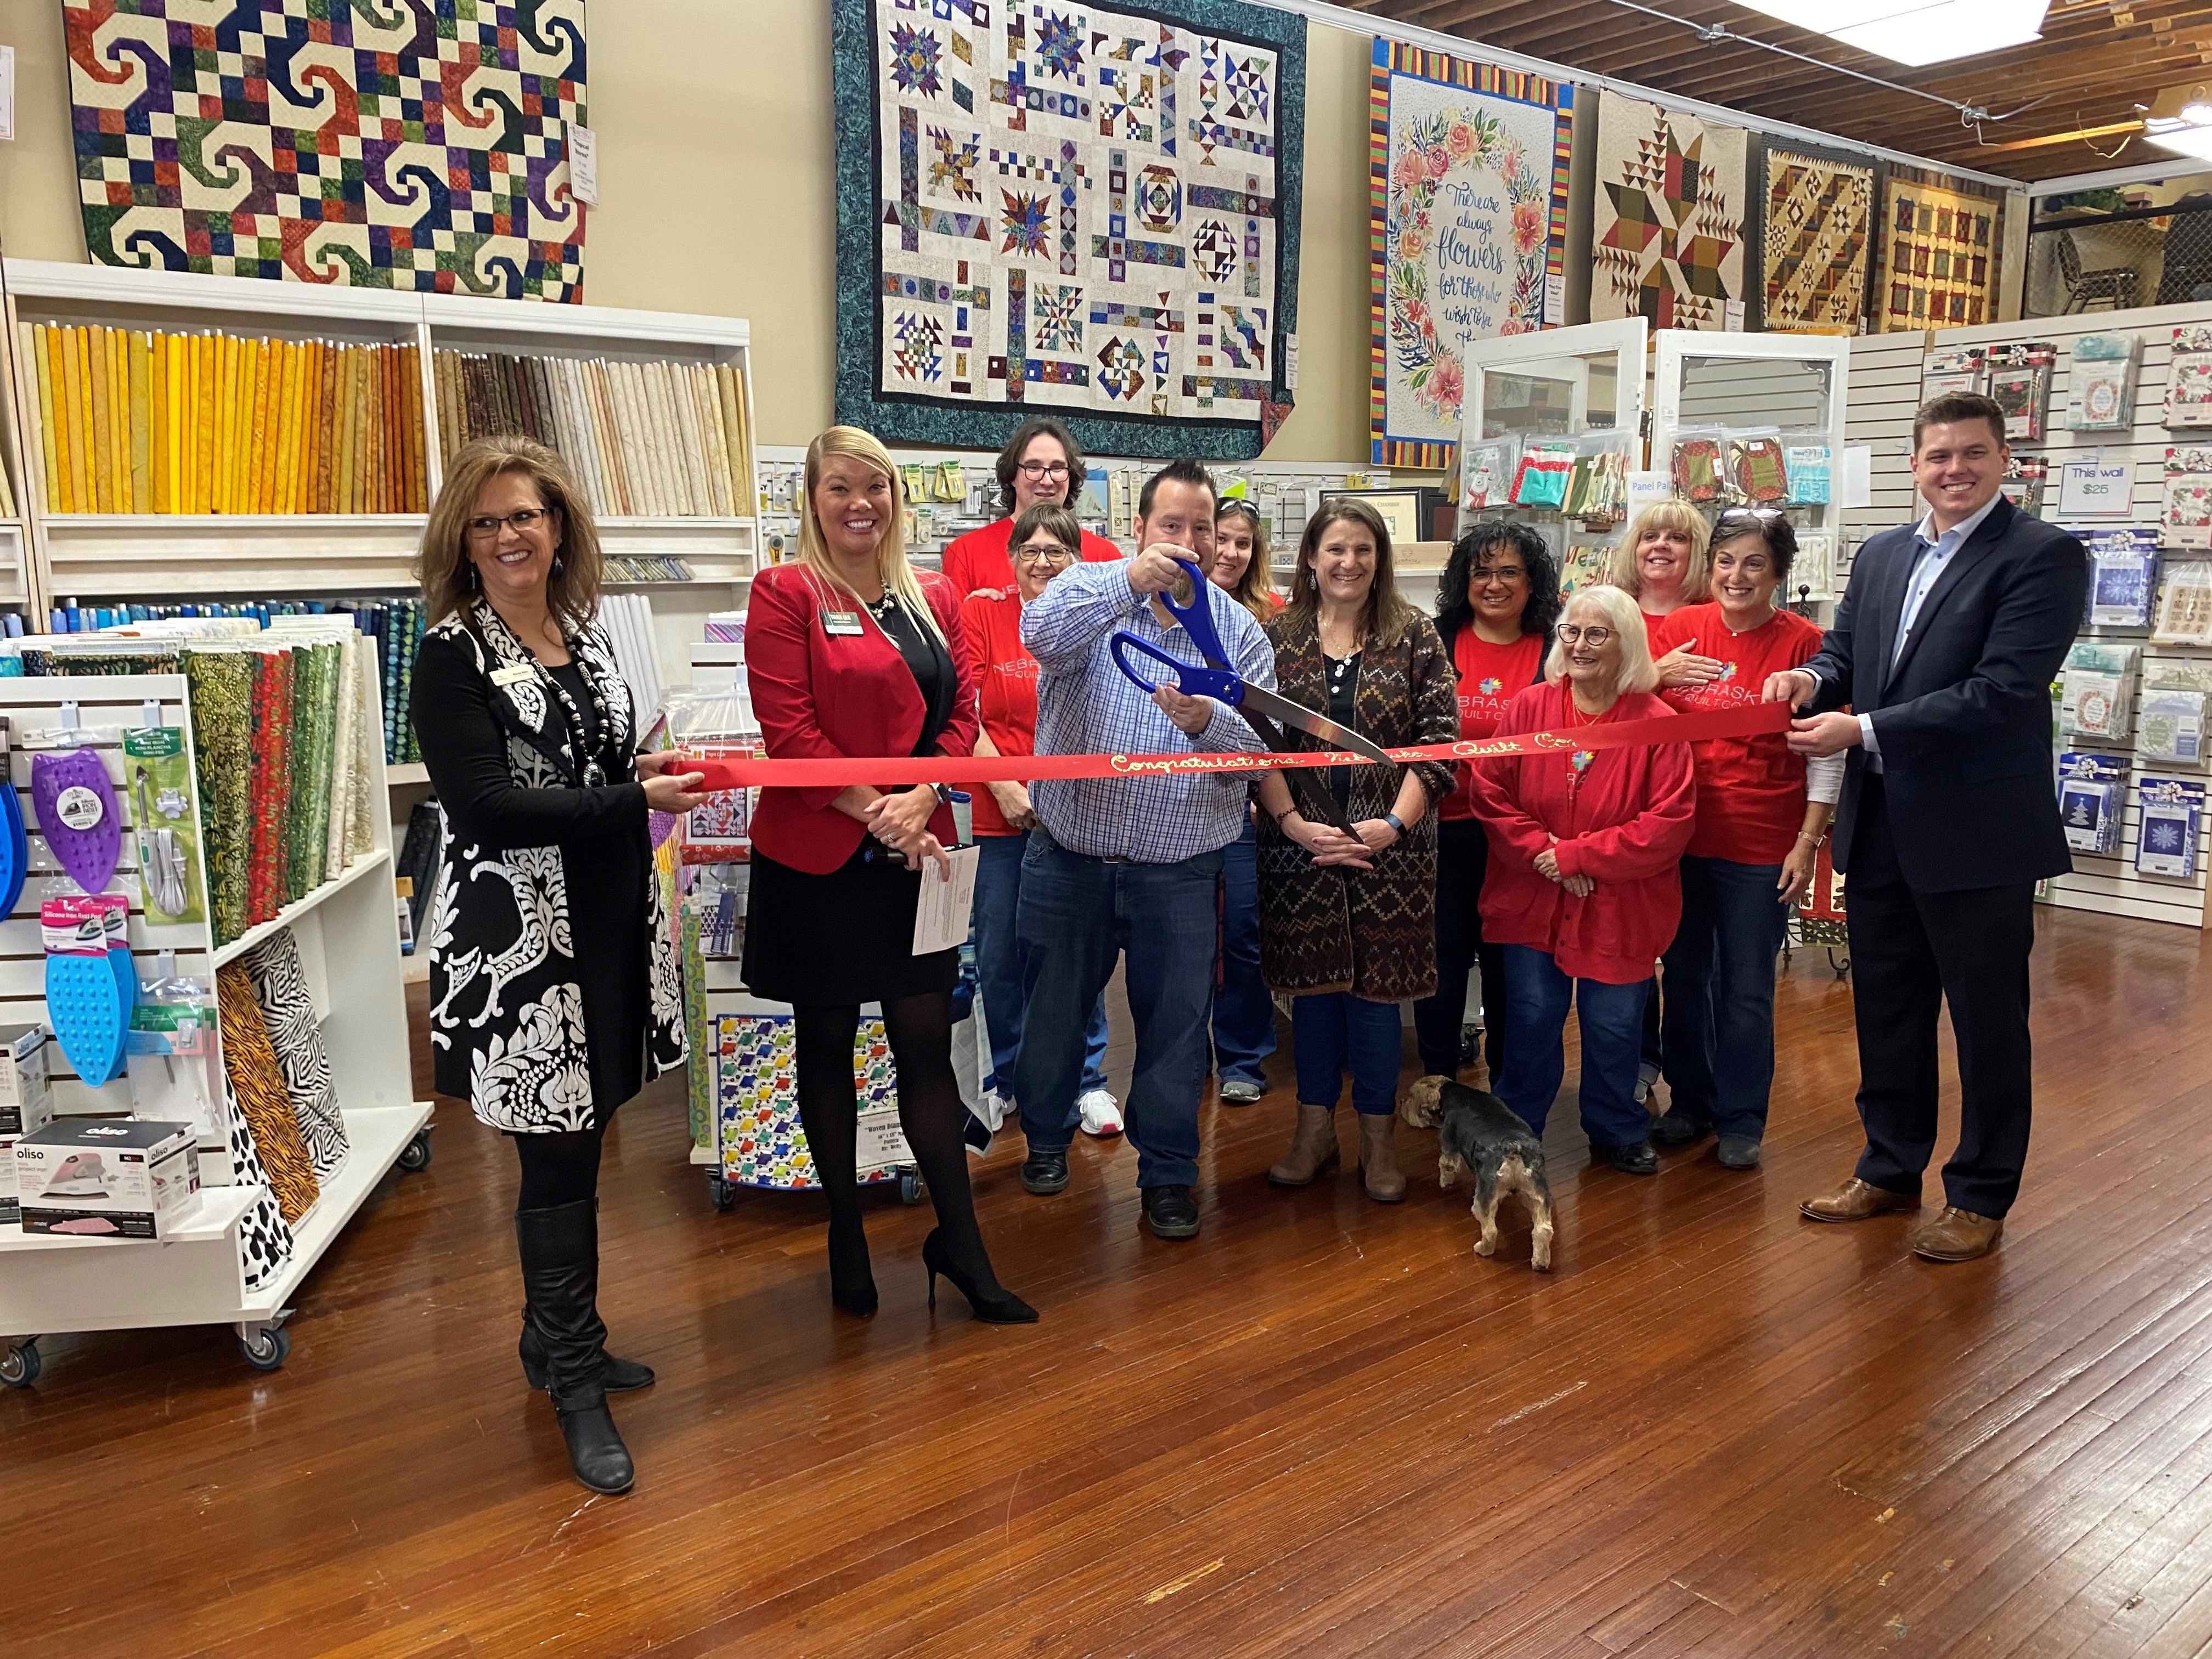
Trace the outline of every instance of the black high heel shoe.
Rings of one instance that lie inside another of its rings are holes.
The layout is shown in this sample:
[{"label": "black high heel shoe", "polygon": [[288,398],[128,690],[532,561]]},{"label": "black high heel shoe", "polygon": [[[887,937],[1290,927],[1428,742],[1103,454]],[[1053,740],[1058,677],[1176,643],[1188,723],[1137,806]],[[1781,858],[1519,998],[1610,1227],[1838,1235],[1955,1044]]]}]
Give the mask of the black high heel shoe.
[{"label": "black high heel shoe", "polygon": [[951,1280],[969,1301],[976,1319],[994,1324],[1023,1324],[1037,1322],[1038,1312],[1018,1297],[1002,1288],[994,1292],[981,1292],[969,1275],[950,1260],[938,1231],[933,1230],[924,1241],[921,1256],[928,1273],[928,1305],[933,1310],[936,1300],[935,1282],[939,1274]]},{"label": "black high heel shoe", "polygon": [[868,1317],[877,1311],[879,1298],[872,1279],[865,1232],[857,1221],[847,1233],[833,1223],[829,1233],[829,1255],[831,1280],[831,1300],[838,1309],[859,1317]]}]

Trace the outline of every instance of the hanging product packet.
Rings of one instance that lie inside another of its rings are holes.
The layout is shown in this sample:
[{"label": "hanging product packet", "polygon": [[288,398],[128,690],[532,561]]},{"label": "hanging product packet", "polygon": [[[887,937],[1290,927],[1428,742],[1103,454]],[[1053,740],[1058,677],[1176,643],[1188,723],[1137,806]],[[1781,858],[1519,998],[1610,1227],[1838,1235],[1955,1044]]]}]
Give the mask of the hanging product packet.
[{"label": "hanging product packet", "polygon": [[[670,691],[665,701],[664,728],[669,746],[708,759],[750,759],[763,752],[760,731],[746,691],[735,684],[725,690],[691,687]],[[750,859],[750,816],[753,792],[744,788],[713,793],[685,817],[682,859],[686,865],[719,864]]]},{"label": "hanging product packet", "polygon": [[2132,427],[2141,341],[2136,335],[2112,333],[2080,336],[2072,343],[2069,366],[2067,425],[2072,430],[2127,429]]},{"label": "hanging product packet", "polygon": [[136,1115],[149,1120],[191,1122],[201,1140],[222,1140],[228,1131],[218,1036],[217,1000],[211,987],[177,974],[174,951],[162,951],[153,979],[142,982],[126,1039],[127,1064]]},{"label": "hanging product packet", "polygon": [[2165,453],[2163,495],[2166,544],[2172,547],[2196,549],[2212,547],[2212,446],[2188,445],[2168,447]]},{"label": "hanging product packet", "polygon": [[1522,453],[1513,486],[1512,504],[1523,507],[1559,509],[1565,506],[1576,458],[1572,444],[1546,441]]},{"label": "hanging product packet", "polygon": [[2125,763],[2113,757],[2098,754],[2069,751],[2061,756],[2059,764],[2059,803],[2065,838],[2070,848],[2094,854],[2108,855],[2119,849],[2124,812]]},{"label": "hanging product packet", "polygon": [[2184,429],[2212,426],[2212,325],[2196,324],[2177,326],[2172,330],[2163,423],[2170,428]]},{"label": "hanging product packet", "polygon": [[2006,414],[2005,434],[2009,441],[2040,441],[2045,436],[2048,397],[2057,354],[2057,343],[2046,340],[2005,343],[1991,349],[1989,394]]},{"label": "hanging product packet", "polygon": [[2138,781],[2139,819],[2137,848],[2134,866],[2139,874],[2192,881],[2197,876],[2206,785],[2199,780],[2144,777]]},{"label": "hanging product packet", "polygon": [[2091,532],[2086,537],[2092,562],[2089,619],[2091,626],[2103,628],[2132,628],[2148,626],[2154,589],[2157,532],[2147,527],[2114,527]]},{"label": "hanging product packet", "polygon": [[41,939],[45,951],[45,992],[48,1018],[66,1059],[87,1086],[98,1088],[122,1073],[129,1019],[138,987],[122,931],[127,922],[128,900],[120,895],[74,895],[46,899],[40,907]]},{"label": "hanging product packet", "polygon": [[2135,745],[2136,753],[2142,758],[2172,763],[2200,764],[2205,755],[2203,743],[2208,701],[2207,693],[2199,690],[2147,688],[2142,695]]},{"label": "hanging product packet", "polygon": [[1985,392],[1989,355],[1987,347],[1972,346],[1946,349],[1928,353],[1924,361],[1921,390],[1921,402],[1948,393],[1981,393]]},{"label": "hanging product packet", "polygon": [[1834,446],[1827,435],[1821,434],[1786,432],[1781,434],[1788,502],[1802,506],[1823,506],[1832,501]]},{"label": "hanging product packet", "polygon": [[2150,639],[2157,644],[2212,646],[2212,560],[2167,561]]},{"label": "hanging product packet", "polygon": [[125,793],[131,805],[144,907],[149,923],[200,923],[207,915],[201,884],[198,805],[180,727],[149,727],[126,731],[122,740]]},{"label": "hanging product packet", "polygon": [[1676,497],[1700,505],[1719,502],[1725,489],[1723,449],[1723,435],[1718,428],[1684,428],[1676,431],[1669,460]]},{"label": "hanging product packet", "polygon": [[1466,447],[1462,453],[1461,503],[1464,509],[1474,513],[1492,510],[1510,504],[1513,482],[1516,473],[1520,446],[1517,439],[1509,437],[1488,440]]},{"label": "hanging product packet", "polygon": [[1731,431],[1725,440],[1723,455],[1723,497],[1731,504],[1776,507],[1790,499],[1785,457],[1778,428]]},{"label": "hanging product packet", "polygon": [[1626,515],[1630,435],[1618,429],[1607,428],[1584,433],[1576,441],[1576,457],[1564,510],[1566,515],[1581,520],[1589,527],[1602,530],[1624,522]]},{"label": "hanging product packet", "polygon": [[1797,556],[1792,565],[1789,585],[1801,604],[1828,601],[1836,598],[1833,586],[1834,552],[1832,538],[1824,532],[1800,532],[1797,536]]}]

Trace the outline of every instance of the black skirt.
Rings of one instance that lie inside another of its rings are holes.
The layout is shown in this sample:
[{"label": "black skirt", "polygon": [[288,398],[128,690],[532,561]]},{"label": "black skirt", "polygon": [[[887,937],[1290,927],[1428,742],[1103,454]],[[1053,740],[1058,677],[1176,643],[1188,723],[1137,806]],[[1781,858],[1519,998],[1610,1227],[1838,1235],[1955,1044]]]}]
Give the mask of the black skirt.
[{"label": "black skirt", "polygon": [[754,849],[751,859],[743,966],[744,979],[753,995],[795,1006],[854,1005],[952,990],[958,975],[957,948],[917,957],[911,952],[922,871],[908,871],[900,857],[869,838],[836,872],[818,876],[792,869]]}]

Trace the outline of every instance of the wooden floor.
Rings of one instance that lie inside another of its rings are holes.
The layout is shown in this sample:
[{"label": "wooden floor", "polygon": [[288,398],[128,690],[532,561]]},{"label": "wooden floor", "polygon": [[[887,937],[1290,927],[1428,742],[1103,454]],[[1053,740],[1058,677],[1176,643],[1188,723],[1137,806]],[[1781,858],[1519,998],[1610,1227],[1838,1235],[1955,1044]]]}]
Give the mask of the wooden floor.
[{"label": "wooden floor", "polygon": [[[719,1217],[683,1155],[680,1104],[659,1092],[623,1112],[605,1180],[605,1309],[620,1350],[659,1368],[659,1385],[616,1407],[642,1473],[631,1496],[595,1499],[570,1480],[550,1408],[519,1378],[511,1152],[457,1105],[441,1104],[432,1170],[387,1181],[306,1288],[284,1370],[256,1376],[219,1329],[48,1338],[39,1387],[0,1395],[8,1587],[0,1650],[75,1659],[524,1655],[1522,1656],[2190,1656],[2212,1644],[2212,975],[2192,933],[2049,912],[2036,958],[2040,1117],[2026,1191],[1994,1259],[1945,1267],[1909,1258],[1901,1217],[1844,1229],[1802,1222],[1796,1200],[1847,1171],[1856,1144],[1849,995],[1817,951],[1794,963],[1780,995],[1784,1054],[1765,1170],[1723,1172],[1705,1145],[1646,1181],[1590,1169],[1570,1109],[1553,1120],[1559,1271],[1535,1275],[1517,1211],[1496,1261],[1475,1258],[1464,1200],[1422,1178],[1400,1207],[1367,1202],[1352,1173],[1299,1194],[1263,1182],[1288,1133],[1287,1053],[1258,1107],[1206,1109],[1205,1233],[1177,1245],[1142,1234],[1127,1147],[1084,1141],[1064,1196],[1025,1196],[1009,1139],[979,1170],[985,1224],[1005,1279],[1044,1310],[1033,1329],[980,1327],[952,1292],[929,1315],[917,1253],[930,1218],[886,1196],[870,1213],[883,1310],[865,1324],[830,1311],[817,1198],[750,1195]],[[1407,1134],[1419,1176],[1432,1138]]]}]

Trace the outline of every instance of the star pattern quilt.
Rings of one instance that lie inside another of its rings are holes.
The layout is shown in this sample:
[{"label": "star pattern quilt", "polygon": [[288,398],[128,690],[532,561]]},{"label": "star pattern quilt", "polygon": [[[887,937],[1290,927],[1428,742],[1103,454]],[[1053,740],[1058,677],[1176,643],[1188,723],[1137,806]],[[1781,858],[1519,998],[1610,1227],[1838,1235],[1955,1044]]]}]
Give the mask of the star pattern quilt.
[{"label": "star pattern quilt", "polygon": [[1284,350],[1294,331],[1304,109],[1304,20],[1230,0],[1165,0],[1109,7],[1047,0],[831,0],[839,169],[838,418],[891,441],[994,447],[1025,417],[1044,412],[1066,418],[1085,446],[1106,453],[1255,456],[1291,404]]},{"label": "star pattern quilt", "polygon": [[1747,299],[1745,230],[1749,135],[1743,130],[1705,122],[1693,116],[1602,89],[1599,100],[1590,318],[1594,322],[1643,314],[1656,328],[1722,329],[1729,325],[1729,304]]},{"label": "star pattern quilt", "polygon": [[1572,86],[1379,39],[1374,44],[1370,84],[1370,434],[1375,464],[1417,468],[1442,468],[1461,434],[1465,346],[1470,342],[1563,323],[1563,273],[1574,100]]},{"label": "star pattern quilt", "polygon": [[1768,331],[1854,334],[1866,312],[1877,182],[1875,167],[1864,160],[1777,143],[1763,146],[1760,155],[1763,273],[1759,325]]},{"label": "star pattern quilt", "polygon": [[580,302],[586,222],[568,185],[568,125],[586,117],[585,0],[64,0],[76,154],[88,250],[95,263],[334,284]]}]

